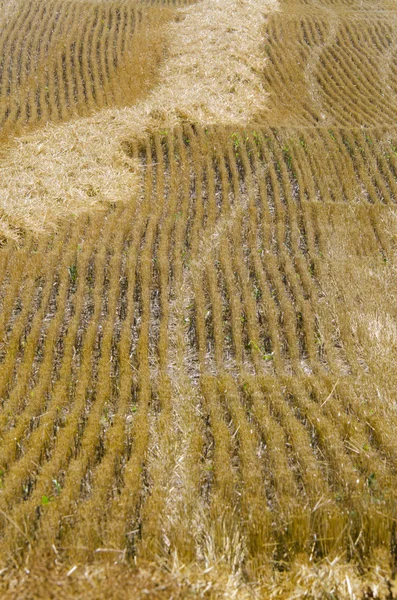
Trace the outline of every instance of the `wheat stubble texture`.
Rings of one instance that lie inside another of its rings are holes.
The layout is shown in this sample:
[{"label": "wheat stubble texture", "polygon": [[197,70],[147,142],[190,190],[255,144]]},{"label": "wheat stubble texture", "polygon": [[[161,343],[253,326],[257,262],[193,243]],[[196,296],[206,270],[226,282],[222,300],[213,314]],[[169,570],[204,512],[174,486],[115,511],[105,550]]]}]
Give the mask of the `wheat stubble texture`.
[{"label": "wheat stubble texture", "polygon": [[[236,71],[206,104],[193,104],[194,94],[174,101],[165,81],[148,80],[148,125],[121,129],[117,156],[125,155],[125,172],[133,171],[133,182],[120,198],[41,232],[8,220],[0,253],[0,576],[3,598],[143,598],[392,598],[396,556],[397,415],[395,402],[397,333],[396,214],[397,192],[397,12],[389,0],[285,0],[263,20],[257,42],[262,62],[250,63],[246,91],[266,90],[263,104],[253,94],[250,119],[240,117],[242,71]],[[116,106],[130,89],[129,105],[137,101],[127,66],[151,17],[157,23],[176,18],[178,27],[191,26],[195,5],[181,13],[171,3],[87,2],[14,3],[11,18],[1,33],[0,118],[5,137],[31,126],[39,131],[44,121],[64,122]],[[173,117],[154,115],[157,84]],[[174,73],[175,55],[162,68],[159,47],[153,60],[159,73]],[[217,123],[216,102],[226,98]]]}]

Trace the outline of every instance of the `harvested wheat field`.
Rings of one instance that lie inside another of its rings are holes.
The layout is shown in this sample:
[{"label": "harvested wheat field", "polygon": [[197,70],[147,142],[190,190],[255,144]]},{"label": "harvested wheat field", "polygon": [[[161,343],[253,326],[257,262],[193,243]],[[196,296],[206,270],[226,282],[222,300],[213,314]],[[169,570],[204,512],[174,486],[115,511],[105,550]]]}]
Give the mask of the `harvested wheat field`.
[{"label": "harvested wheat field", "polygon": [[205,0],[195,2],[127,0],[0,0],[0,597],[6,599],[123,599],[131,598],[342,599],[397,598],[397,6],[395,0]]}]

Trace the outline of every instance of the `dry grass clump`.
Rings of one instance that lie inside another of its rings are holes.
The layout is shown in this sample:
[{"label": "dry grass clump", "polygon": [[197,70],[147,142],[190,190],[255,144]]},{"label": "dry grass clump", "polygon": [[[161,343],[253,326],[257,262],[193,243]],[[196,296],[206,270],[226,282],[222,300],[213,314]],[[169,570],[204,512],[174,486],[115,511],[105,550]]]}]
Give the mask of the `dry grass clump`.
[{"label": "dry grass clump", "polygon": [[0,224],[1,233],[6,236],[17,237],[21,230],[28,229],[40,233],[53,226],[59,217],[76,216],[95,207],[105,206],[112,202],[127,201],[137,192],[136,166],[123,150],[119,142],[128,132],[125,121],[119,119],[114,115],[100,115],[59,126],[48,126],[38,134],[32,134],[17,140],[0,162],[0,209],[2,213]]},{"label": "dry grass clump", "polygon": [[301,556],[287,571],[277,574],[271,584],[265,586],[265,598],[283,598],[283,600],[298,600],[305,597],[309,600],[328,599],[348,600],[364,598],[372,598],[383,600],[396,597],[391,591],[390,582],[392,578],[391,570],[385,553],[380,552],[374,559],[373,563],[365,569],[365,574],[360,573],[359,569],[353,565],[345,562],[339,556],[331,560],[326,560],[319,564],[312,564],[307,557]]},{"label": "dry grass clump", "polygon": [[6,600],[23,600],[27,598],[37,600],[70,600],[74,598],[83,598],[89,600],[122,600],[156,598],[156,600],[168,600],[172,597],[176,600],[182,600],[194,597],[188,582],[181,582],[173,575],[160,572],[149,564],[139,570],[131,564],[127,569],[125,565],[111,564],[107,562],[93,566],[78,564],[66,566],[53,564],[53,556],[51,562],[42,560],[40,564],[18,571],[14,569],[8,569],[1,574],[0,587],[1,596]]},{"label": "dry grass clump", "polygon": [[344,561],[342,557],[336,557],[331,560],[326,559],[319,563],[312,563],[306,555],[299,556],[290,567],[282,571],[263,570],[261,582],[251,585],[245,580],[244,573],[238,569],[233,573],[223,568],[221,557],[209,568],[200,572],[192,566],[181,565],[175,559],[172,571],[173,577],[182,584],[187,583],[195,598],[217,598],[225,600],[236,598],[243,600],[257,599],[308,600],[348,600],[366,598],[372,598],[380,600],[389,600],[397,597],[396,585],[387,558],[387,552],[380,551],[375,554],[371,563],[361,570],[351,563]]},{"label": "dry grass clump", "polygon": [[366,568],[363,576],[358,569],[338,558],[315,565],[302,556],[288,570],[274,574],[268,573],[261,585],[252,585],[246,582],[241,572],[231,573],[220,559],[210,568],[199,570],[192,565],[182,565],[176,556],[170,572],[159,570],[154,564],[146,563],[137,568],[133,565],[111,563],[105,560],[94,565],[77,563],[63,565],[53,558],[46,563],[29,565],[24,570],[6,569],[1,573],[0,588],[4,600],[22,600],[28,597],[37,600],[66,600],[81,596],[89,600],[126,600],[132,597],[139,599],[155,598],[160,600],[194,598],[229,600],[258,600],[264,598],[290,600],[348,600],[366,598],[389,600],[397,597],[396,588],[388,565],[384,566],[384,558],[380,554],[372,565]]},{"label": "dry grass clump", "polygon": [[170,27],[168,57],[161,70],[161,85],[153,91],[143,108],[150,120],[147,128],[154,128],[158,119],[167,127],[175,124],[178,119],[205,124],[211,123],[244,125],[258,112],[265,107],[267,94],[261,76],[265,63],[260,42],[262,30],[268,13],[277,9],[277,0],[262,2],[255,0],[206,0],[183,10],[184,20]]}]

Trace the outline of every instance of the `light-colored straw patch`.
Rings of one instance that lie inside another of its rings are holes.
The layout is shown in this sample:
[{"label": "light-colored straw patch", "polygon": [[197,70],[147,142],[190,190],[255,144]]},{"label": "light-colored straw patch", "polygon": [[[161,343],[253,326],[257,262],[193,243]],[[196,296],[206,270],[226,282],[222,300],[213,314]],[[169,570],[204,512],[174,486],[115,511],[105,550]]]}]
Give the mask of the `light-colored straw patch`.
[{"label": "light-colored straw patch", "polygon": [[390,597],[388,583],[391,579],[391,568],[385,551],[377,550],[366,568],[365,573],[360,573],[358,568],[354,564],[345,562],[342,557],[335,557],[331,560],[327,558],[321,564],[315,564],[302,556],[297,559],[290,570],[276,574],[276,579],[265,584],[263,596],[267,598],[282,598],[286,600],[298,600],[302,598],[337,598],[341,600],[348,600],[368,597],[379,598]]},{"label": "light-colored straw patch", "polygon": [[7,151],[0,161],[0,231],[4,236],[17,235],[20,228],[41,232],[56,221],[58,217],[78,213],[104,203],[128,200],[136,189],[135,167],[122,150],[122,141],[140,137],[161,127],[172,127],[182,120],[194,122],[243,125],[266,106],[266,93],[261,82],[261,71],[264,67],[264,58],[261,49],[261,32],[268,12],[277,8],[276,0],[207,0],[180,11],[180,20],[169,27],[167,35],[167,57],[160,70],[158,84],[143,101],[129,108],[103,110],[92,117],[78,119],[71,123],[47,126],[33,134],[19,138]]},{"label": "light-colored straw patch", "polygon": [[2,213],[0,221],[0,233],[8,237],[18,237],[20,230],[27,229],[40,233],[51,227],[58,218],[70,215],[75,216],[94,207],[104,206],[116,201],[128,201],[137,190],[136,167],[133,162],[121,149],[120,140],[126,132],[125,121],[116,119],[114,115],[107,115],[107,119],[101,115],[58,126],[49,126],[37,133],[20,138],[0,164],[0,209]]},{"label": "light-colored straw patch", "polygon": [[158,118],[171,125],[179,118],[202,123],[233,124],[243,125],[266,106],[266,92],[262,85],[261,76],[265,63],[262,49],[261,36],[267,13],[277,7],[276,0],[207,0],[182,11],[185,17],[182,23],[171,25],[169,39],[170,44],[169,57],[162,69],[161,84],[152,93],[145,106],[150,116],[149,125],[154,126]]}]

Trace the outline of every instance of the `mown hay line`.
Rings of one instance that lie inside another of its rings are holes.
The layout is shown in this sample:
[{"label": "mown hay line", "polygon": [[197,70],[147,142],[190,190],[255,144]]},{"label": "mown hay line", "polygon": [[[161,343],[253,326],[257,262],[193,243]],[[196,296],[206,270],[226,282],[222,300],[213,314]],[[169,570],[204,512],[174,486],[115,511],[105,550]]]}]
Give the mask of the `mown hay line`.
[{"label": "mown hay line", "polygon": [[[156,539],[156,528],[162,533],[157,538],[157,553],[171,568],[175,568],[175,557],[169,557],[169,547],[174,548],[178,558],[186,564],[197,558],[201,541],[200,522],[198,515],[203,509],[201,502],[202,455],[204,440],[200,397],[189,377],[191,349],[185,327],[185,316],[188,312],[187,306],[191,300],[183,285],[184,258],[180,250],[184,245],[188,221],[190,200],[187,156],[181,128],[177,128],[175,143],[167,136],[167,147],[171,178],[170,185],[170,196],[178,198],[178,218],[175,219],[174,198],[169,206],[169,212],[174,221],[174,244],[169,250],[174,272],[170,282],[170,298],[167,319],[168,344],[167,351],[167,377],[159,379],[159,390],[161,406],[159,425],[165,426],[170,418],[171,423],[162,433],[158,443],[158,451],[151,461],[150,468],[158,471],[157,485],[145,511],[151,518],[146,531],[152,546]],[[142,537],[140,553],[147,550],[145,536]],[[162,499],[161,512],[157,516],[159,491]],[[168,472],[161,474],[162,465],[168,467]],[[175,161],[178,152],[180,157],[180,162]],[[164,403],[164,391],[168,402]],[[165,390],[160,390],[165,383]]]}]

